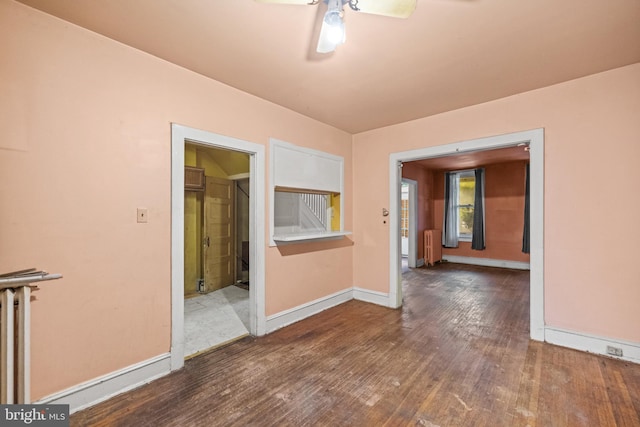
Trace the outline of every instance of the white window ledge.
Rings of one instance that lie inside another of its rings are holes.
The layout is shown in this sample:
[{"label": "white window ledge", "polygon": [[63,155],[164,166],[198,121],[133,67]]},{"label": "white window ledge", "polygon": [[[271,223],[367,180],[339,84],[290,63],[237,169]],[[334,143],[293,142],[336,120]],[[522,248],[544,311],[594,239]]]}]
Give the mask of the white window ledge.
[{"label": "white window ledge", "polygon": [[337,239],[352,233],[349,231],[331,231],[319,232],[316,231],[312,232],[303,232],[287,234],[274,235],[272,239],[276,242],[299,242],[316,240],[329,239]]}]

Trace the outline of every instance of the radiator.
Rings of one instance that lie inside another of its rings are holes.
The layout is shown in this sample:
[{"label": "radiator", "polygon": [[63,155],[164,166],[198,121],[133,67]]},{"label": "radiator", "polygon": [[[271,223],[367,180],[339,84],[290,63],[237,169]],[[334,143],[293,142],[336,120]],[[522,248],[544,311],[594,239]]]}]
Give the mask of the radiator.
[{"label": "radiator", "polygon": [[0,404],[30,404],[30,355],[31,351],[30,342],[30,334],[31,292],[38,287],[32,283],[62,278],[61,274],[50,274],[32,269],[10,273],[0,274]]},{"label": "radiator", "polygon": [[432,230],[424,230],[424,257],[425,265],[431,266],[438,262],[442,260],[442,251],[441,234],[441,230]]},{"label": "radiator", "polygon": [[12,289],[0,289],[0,384],[0,404],[22,404],[29,403],[29,358],[30,352],[29,339],[30,307],[30,293],[31,289],[27,286],[22,286],[16,290]]}]

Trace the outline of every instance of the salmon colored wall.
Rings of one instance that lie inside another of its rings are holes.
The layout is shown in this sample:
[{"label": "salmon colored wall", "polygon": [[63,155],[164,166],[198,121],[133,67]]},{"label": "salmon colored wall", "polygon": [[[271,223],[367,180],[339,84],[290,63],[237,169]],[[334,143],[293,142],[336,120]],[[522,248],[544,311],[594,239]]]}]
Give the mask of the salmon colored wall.
[{"label": "salmon colored wall", "polygon": [[417,181],[417,219],[418,237],[417,241],[418,259],[424,258],[424,230],[434,228],[434,194],[433,171],[422,167],[418,164],[413,162],[408,162],[403,164],[402,173],[402,177]]},{"label": "salmon colored wall", "polygon": [[[482,251],[471,250],[471,242],[459,242],[459,248],[443,248],[443,257],[447,255],[515,261],[520,262],[529,262],[529,254],[522,253],[522,240],[524,211],[525,181],[525,162],[519,161],[484,166],[485,170],[485,237],[486,249]],[[444,170],[434,173],[434,205],[435,223],[440,225],[436,228],[442,229],[444,209]]]},{"label": "salmon colored wall", "polygon": [[554,327],[640,343],[640,311],[637,306],[640,299],[640,266],[637,249],[640,233],[627,215],[640,211],[640,198],[629,196],[638,194],[640,146],[637,142],[640,134],[640,63],[514,96],[438,115],[355,135],[354,140],[354,285],[381,292],[389,291],[389,228],[381,221],[380,208],[389,207],[389,153],[544,127],[545,131],[545,183],[544,188],[545,244],[544,299],[546,324]]},{"label": "salmon colored wall", "polygon": [[[171,314],[170,251],[170,208],[171,122],[266,145],[271,137],[345,157],[345,228],[352,228],[352,169],[351,135],[37,11],[16,2],[0,0],[0,128],[3,132],[0,148],[0,272],[34,266],[65,275],[63,279],[42,285],[32,306],[32,399],[36,399],[170,351]],[[266,309],[268,315],[352,287],[352,245],[303,245],[282,254],[276,247],[266,249]],[[148,223],[136,224],[136,207],[148,208]]]}]

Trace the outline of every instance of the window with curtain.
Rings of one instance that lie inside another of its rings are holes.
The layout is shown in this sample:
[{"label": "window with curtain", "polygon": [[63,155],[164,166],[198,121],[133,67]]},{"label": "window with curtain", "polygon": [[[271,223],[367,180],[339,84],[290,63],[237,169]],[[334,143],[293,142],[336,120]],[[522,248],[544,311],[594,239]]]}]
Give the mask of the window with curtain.
[{"label": "window with curtain", "polygon": [[473,233],[474,223],[474,215],[475,183],[475,176],[473,171],[466,171],[462,172],[459,172],[459,178],[458,182],[459,188],[457,193],[458,195],[457,205],[458,213],[457,217],[458,225],[458,237],[460,241],[471,241]]},{"label": "window with curtain", "polygon": [[447,172],[445,178],[445,207],[442,242],[444,247],[458,247],[458,241],[472,242],[472,248],[480,250],[485,249],[484,236],[484,169],[477,169],[454,172]]}]

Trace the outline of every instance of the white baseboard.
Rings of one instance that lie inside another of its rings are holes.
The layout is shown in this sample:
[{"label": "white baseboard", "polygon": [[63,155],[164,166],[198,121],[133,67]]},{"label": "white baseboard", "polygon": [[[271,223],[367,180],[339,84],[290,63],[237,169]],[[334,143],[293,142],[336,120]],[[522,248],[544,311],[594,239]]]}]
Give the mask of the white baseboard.
[{"label": "white baseboard", "polygon": [[522,262],[505,260],[501,260],[485,258],[466,257],[462,256],[443,255],[442,259],[449,262],[474,265],[505,268],[525,270],[530,270],[530,263],[526,262]]},{"label": "white baseboard", "polygon": [[[545,341],[552,344],[615,358],[635,363],[640,363],[640,343],[636,343],[606,338],[595,336],[557,328],[545,327]],[[613,356],[607,353],[607,346],[610,346],[622,349],[623,353],[622,357]]]},{"label": "white baseboard", "polygon": [[170,353],[166,353],[113,372],[108,374],[45,397],[33,403],[38,404],[70,404],[70,414],[106,400],[112,397],[145,384],[170,373]]},{"label": "white baseboard", "polygon": [[275,314],[267,317],[266,324],[266,332],[267,334],[290,324],[297,322],[327,309],[338,305],[353,299],[353,289],[349,288],[344,290],[293,308]]},{"label": "white baseboard", "polygon": [[370,290],[357,287],[353,287],[353,298],[357,300],[375,304],[387,307],[389,307],[389,295],[386,293],[375,291]]},{"label": "white baseboard", "polygon": [[416,267],[419,268],[425,265],[425,263],[424,258],[420,258],[417,260]]}]

